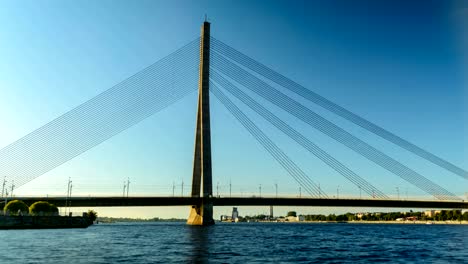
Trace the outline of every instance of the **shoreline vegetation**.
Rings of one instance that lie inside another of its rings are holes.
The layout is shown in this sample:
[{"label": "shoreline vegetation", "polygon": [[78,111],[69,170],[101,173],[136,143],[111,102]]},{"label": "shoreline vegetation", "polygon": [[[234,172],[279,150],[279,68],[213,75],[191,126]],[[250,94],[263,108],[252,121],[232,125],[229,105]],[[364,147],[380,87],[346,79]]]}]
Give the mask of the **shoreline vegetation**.
[{"label": "shoreline vegetation", "polygon": [[375,221],[353,220],[351,221],[299,221],[295,222],[267,221],[257,221],[255,222],[262,223],[292,223],[294,224],[321,223],[325,224],[330,223],[339,223],[360,224],[426,224],[449,225],[468,225],[468,221],[408,221],[395,221],[397,220],[381,221],[377,220]]},{"label": "shoreline vegetation", "polygon": [[[262,214],[242,217],[238,215],[233,221],[232,217],[222,216],[220,222],[247,222],[270,223],[342,223],[365,224],[448,224],[457,225],[461,224],[465,225],[468,224],[468,212],[463,212],[460,210],[430,210],[423,212],[394,212],[382,213],[378,212],[370,213],[348,213],[340,215],[331,214],[327,215],[317,214],[319,215],[299,215],[294,211],[288,212],[286,216],[272,217]],[[149,219],[125,217],[126,218],[106,217],[98,217],[98,223],[105,223],[140,222],[186,222],[186,219],[172,218],[167,219],[156,217]]]},{"label": "shoreline vegetation", "polygon": [[[468,211],[464,212],[461,210],[430,210],[422,212],[413,212],[411,209],[410,212],[375,212],[371,213],[367,212],[363,213],[349,213],[338,215],[333,214],[325,215],[320,214],[316,215],[299,215],[294,211],[289,211],[285,217],[272,217],[264,215],[247,216],[243,217],[238,217],[234,222],[308,222],[343,223],[379,223],[406,224],[410,223],[429,224],[468,224]],[[227,220],[232,220],[232,218],[227,217]]]},{"label": "shoreline vegetation", "polygon": [[[449,225],[468,225],[468,221],[434,221],[428,220],[424,221],[420,220],[413,221],[407,220],[403,221],[389,220],[385,221],[379,220],[374,220],[370,221],[364,220],[338,221],[323,221],[319,220],[311,221],[280,221],[260,220],[255,221],[247,221],[253,223],[287,223],[292,224],[323,223],[323,224],[332,223],[339,223],[362,224],[426,224]],[[162,222],[160,223],[169,222],[186,222],[186,219],[171,218],[167,219],[159,218],[146,219],[136,218],[126,218],[104,217],[99,217],[97,222],[101,224],[128,223],[145,223]],[[235,223],[231,222],[215,220],[216,222],[221,223]]]}]

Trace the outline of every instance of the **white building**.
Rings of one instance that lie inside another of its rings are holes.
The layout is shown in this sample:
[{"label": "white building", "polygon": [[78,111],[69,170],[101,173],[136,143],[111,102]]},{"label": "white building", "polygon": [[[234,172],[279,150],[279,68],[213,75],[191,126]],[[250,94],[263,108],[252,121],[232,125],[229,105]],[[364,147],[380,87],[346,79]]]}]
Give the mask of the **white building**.
[{"label": "white building", "polygon": [[238,221],[239,215],[237,208],[238,207],[233,207],[232,216],[232,220],[236,222]]}]

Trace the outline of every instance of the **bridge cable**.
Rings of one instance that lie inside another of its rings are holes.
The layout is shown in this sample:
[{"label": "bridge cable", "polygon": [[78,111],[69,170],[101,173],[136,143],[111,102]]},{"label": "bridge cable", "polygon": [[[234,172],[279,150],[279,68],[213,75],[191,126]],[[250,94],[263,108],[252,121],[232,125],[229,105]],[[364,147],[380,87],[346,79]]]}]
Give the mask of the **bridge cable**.
[{"label": "bridge cable", "polygon": [[[83,122],[82,121],[82,120],[75,119],[71,119],[77,123],[81,126]],[[96,112],[100,111],[99,112],[101,115],[98,115],[98,117],[102,117],[102,113],[101,111],[103,111],[106,109],[97,109]],[[43,133],[50,137],[51,136],[56,136],[56,135],[49,133]],[[134,109],[138,109],[138,105],[134,107],[131,107],[132,111]],[[50,140],[42,143],[46,144],[50,144]],[[140,82],[139,86],[140,84],[139,88],[143,87],[145,87],[141,85],[141,83]],[[146,94],[142,92],[141,92],[140,93],[144,95]],[[58,131],[63,135],[62,131]],[[121,107],[121,105],[118,106]],[[49,139],[51,138],[46,138]],[[30,148],[29,150],[31,150]]]},{"label": "bridge cable", "polygon": [[276,160],[312,197],[328,197],[320,189],[320,187],[311,180],[270,138],[255,125],[253,121],[246,116],[216,85],[212,82],[210,82],[210,90],[216,97],[229,111],[247,130]]},{"label": "bridge cable", "polygon": [[[437,196],[442,199],[454,199],[454,197],[441,197],[440,193],[441,193],[439,189],[438,191],[440,192],[435,192],[433,191],[437,188],[433,186],[429,186],[429,187],[425,189],[431,192],[436,196]],[[417,185],[425,185],[427,182],[428,181],[424,182],[421,183],[417,178],[413,183]],[[400,168],[402,167],[393,167],[393,171],[398,173],[398,170],[402,169]],[[380,162],[384,164],[388,163],[388,160],[380,159]],[[362,155],[366,156],[365,153],[361,152],[358,148],[358,153],[360,153]],[[349,144],[349,142],[343,141],[341,140],[342,143],[346,145],[347,144]],[[289,103],[284,105],[283,107],[289,107]],[[387,169],[392,169],[392,165],[394,165],[390,163],[390,168]],[[328,134],[334,134],[333,130],[332,132],[328,132]],[[398,175],[401,176],[406,176],[406,174],[402,175]],[[321,132],[325,132],[327,131],[323,131]],[[340,136],[340,134],[337,135]]]},{"label": "bridge cable", "polygon": [[[382,160],[382,161],[384,164],[389,163],[386,161]],[[387,165],[388,165],[389,164],[387,164]],[[391,164],[390,163],[390,165],[391,165]]]},{"label": "bridge cable", "polygon": [[[419,185],[418,188],[422,188],[427,187],[426,190],[430,191],[435,196],[436,196],[441,199],[458,199],[457,197],[453,196],[447,196],[443,197],[440,193],[441,193],[439,189],[437,193],[433,191],[438,187],[431,186],[427,186],[428,181],[424,182],[425,181],[422,182],[418,179],[414,179],[416,180],[412,184]],[[376,156],[378,161],[382,164],[377,163],[377,164],[382,165],[389,165],[391,166],[387,169],[392,169],[397,173],[401,170],[401,166],[397,167],[393,166],[395,163],[390,160],[390,164],[388,160],[382,159],[378,156]],[[341,134],[337,134],[333,131],[328,131],[328,133],[326,129],[321,132],[327,133],[331,136],[335,136],[335,139],[342,143],[346,145],[350,143],[349,140],[339,140],[343,138],[339,138],[341,137],[336,138],[336,136],[341,136]],[[289,107],[290,103],[290,102],[283,104],[283,108],[285,108]],[[366,153],[360,151],[360,149],[357,149],[357,152],[365,156]],[[365,146],[365,150],[372,150],[369,145]],[[320,124],[324,123],[320,120],[316,121]],[[372,157],[373,155],[372,151],[368,156]],[[398,176],[404,177],[407,175],[405,174],[401,175]],[[223,67],[228,67],[224,65]],[[425,179],[424,177],[421,179]],[[305,108],[308,110],[310,109]]]},{"label": "bridge cable", "polygon": [[[74,141],[75,142],[68,142],[69,145],[67,146],[66,150],[70,151],[71,150],[75,150],[71,148],[71,145],[76,144],[77,141],[81,141],[80,140],[75,138]],[[89,139],[88,140],[88,145],[92,145],[96,144],[96,140],[95,138],[91,138]],[[54,160],[52,160],[50,156],[43,156],[50,162],[54,162]],[[123,123],[125,122],[120,122],[121,127],[122,126],[128,124],[129,122]],[[62,156],[63,156],[63,150],[62,151],[58,151],[56,152]],[[166,103],[166,102],[162,101],[164,102],[155,102],[160,104],[159,105]],[[162,105],[164,106],[159,109],[155,109],[158,110],[162,110],[162,109],[167,106]],[[96,139],[99,141],[98,143],[104,139],[101,138]],[[43,162],[42,165],[49,165],[45,162]],[[173,98],[176,99],[179,97],[179,95],[175,95],[178,96]],[[128,126],[125,126],[121,129],[124,129]],[[196,89],[195,86],[197,85],[194,85],[194,90]],[[185,92],[182,96],[186,94]],[[35,169],[37,170],[37,165]],[[79,154],[80,152],[76,153]],[[109,129],[109,128],[110,127],[106,128]],[[14,181],[17,182],[19,181]]]},{"label": "bridge cable", "polygon": [[358,187],[374,198],[389,199],[389,197],[387,196],[371,184],[348,168],[325,151],[309,140],[304,136],[257,102],[255,100],[225,78],[215,71],[211,71],[211,77],[214,81],[227,90],[237,98],[276,127],[278,129],[284,133],[304,148],[306,149]]},{"label": "bridge cable", "polygon": [[[320,189],[317,185],[310,180],[304,172],[285,155],[283,151],[276,146],[263,132],[258,133],[258,126],[257,129],[250,127],[251,123],[247,121],[246,128],[254,137],[262,142],[264,147],[277,161],[301,186],[307,192],[314,197],[327,197]],[[243,120],[242,116],[237,115],[234,111],[232,114],[237,118]]]},{"label": "bridge cable", "polygon": [[[194,87],[195,87],[195,86],[194,85]],[[195,91],[195,88],[194,89]],[[50,134],[50,133],[49,132],[49,134]],[[63,134],[63,133],[62,132],[62,134]]]},{"label": "bridge cable", "polygon": [[[168,69],[167,62],[176,61],[183,54],[191,56],[182,60],[181,66],[189,65],[192,61],[193,75],[196,77],[198,61],[194,55],[198,54],[197,39],[111,88],[75,108],[22,138],[0,150],[0,175],[6,175],[10,181],[14,181],[16,188],[45,173],[108,139],[140,121],[174,103],[189,93],[196,90],[196,83],[192,86],[182,86],[183,89],[170,89],[166,79],[164,82],[156,83],[149,78],[159,75],[154,72]],[[83,138],[72,137],[78,132],[82,132],[83,136],[91,136],[83,142]],[[111,109],[103,114],[104,106],[115,105],[118,109]],[[145,108],[146,112],[131,112],[130,110],[137,110],[141,107]],[[98,117],[97,121],[89,118],[89,114],[93,114]],[[121,120],[116,128],[110,121]],[[84,118],[88,123],[88,128],[81,125]],[[144,88],[143,93],[132,88]],[[159,84],[164,86],[157,89],[153,89]],[[146,82],[147,86],[138,85]],[[154,100],[149,103],[143,100]],[[141,78],[147,78],[143,83]],[[151,92],[157,92],[151,96]],[[36,169],[30,165],[36,165]],[[143,96],[138,96],[140,92]],[[55,137],[51,141],[51,136]]]},{"label": "bridge cable", "polygon": [[397,175],[424,191],[434,196],[438,199],[460,199],[449,192],[421,175],[366,143],[347,132],[286,95],[277,90],[223,57],[216,52],[212,52],[214,67],[219,71],[271,102],[310,125],[316,128],[329,136],[384,168]]},{"label": "bridge cable", "polygon": [[[132,116],[126,118],[124,114],[121,114],[122,120],[117,120],[113,122],[118,123],[118,129],[124,130],[132,126],[136,115],[138,114],[137,118],[146,118],[150,116],[154,113],[166,108],[182,98],[191,92],[196,90],[196,86],[194,83],[192,91],[184,91],[184,93],[178,93],[171,96],[174,96],[172,101],[166,100],[162,102],[156,102],[157,108],[152,110],[149,114],[147,109],[146,112],[132,113]],[[80,141],[87,141],[83,138],[74,138],[72,142],[67,142],[67,146],[62,148],[62,152],[59,152],[59,156],[48,155],[43,157],[47,162],[41,163],[42,167],[38,168],[31,168],[36,172],[44,168],[48,168],[48,165],[52,164],[56,167],[58,166],[56,160],[53,158],[58,158],[64,162],[69,161],[63,157],[69,157],[63,154],[75,153],[77,155],[84,153],[76,150],[84,149],[82,145],[81,148],[70,148],[75,144],[80,144]],[[98,137],[90,137],[86,143],[85,152],[88,148],[91,148],[109,139],[114,135],[117,135],[112,133],[121,133],[114,127],[109,127],[113,124],[106,124],[102,123],[100,128],[107,126],[107,132],[103,130],[95,132],[107,135],[106,138]],[[15,183],[18,182],[18,178],[19,177],[15,178]],[[91,133],[91,130],[87,130],[87,132]],[[193,75],[196,77],[196,74]],[[104,132],[108,134],[102,133]],[[90,128],[93,129],[97,128]]]},{"label": "bridge cable", "polygon": [[[174,97],[174,101],[170,102],[161,102],[163,103],[162,105],[159,101],[158,109],[154,109],[156,110],[152,112],[157,112],[167,107],[173,103],[174,103],[180,99],[188,93],[185,93],[180,96],[179,94]],[[109,138],[113,136],[113,134],[109,134],[107,138],[102,138],[95,139],[91,138],[89,141],[85,150],[88,149],[89,145],[94,146],[98,144],[102,141],[103,142]],[[131,126],[133,124],[129,124],[129,122],[123,123],[123,121],[120,125],[120,129],[122,129],[122,131],[127,128]],[[49,156],[45,156],[44,158],[46,158],[49,162],[53,162],[57,163],[56,160],[51,160],[53,159]],[[16,184],[18,181],[18,177],[14,179],[15,181],[15,186],[20,186]],[[75,139],[75,142],[71,142],[68,144],[71,144],[79,142],[80,140]],[[70,150],[75,150],[71,148],[67,148],[68,152],[70,152]],[[74,152],[78,155],[82,153],[82,152]],[[43,163],[42,165],[50,165],[47,163]],[[62,154],[62,158],[61,158],[63,161],[63,154],[65,153],[60,153]],[[61,164],[59,164],[54,164],[54,166],[57,166]],[[37,171],[38,169],[36,166],[35,170]],[[64,160],[65,163],[68,160]],[[38,168],[41,169],[43,168]]]},{"label": "bridge cable", "polygon": [[325,98],[266,66],[226,44],[212,37],[211,38],[211,46],[215,51],[219,52],[247,68],[289,90],[318,105],[340,116],[365,129],[408,151],[465,179],[468,179],[468,171],[428,151],[423,149],[391,132],[364,118],[348,110]]}]

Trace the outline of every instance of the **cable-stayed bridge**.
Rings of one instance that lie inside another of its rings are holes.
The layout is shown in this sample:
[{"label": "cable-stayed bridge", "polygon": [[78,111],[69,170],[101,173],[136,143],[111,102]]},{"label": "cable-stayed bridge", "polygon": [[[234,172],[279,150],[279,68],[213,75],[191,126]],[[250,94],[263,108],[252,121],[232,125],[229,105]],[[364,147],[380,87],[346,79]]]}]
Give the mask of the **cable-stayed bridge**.
[{"label": "cable-stayed bridge", "polygon": [[[75,197],[71,198],[73,206],[129,206],[162,205],[192,205],[189,224],[202,225],[212,224],[213,205],[298,205],[442,208],[468,208],[468,204],[451,191],[377,148],[326,118],[305,103],[312,103],[449,172],[455,177],[461,177],[465,182],[468,178],[468,171],[410,142],[319,95],[210,35],[210,23],[205,22],[202,27],[202,36],[190,42],[176,51],[27,135],[0,150],[0,175],[4,176],[6,181],[18,188],[28,183],[179,101],[198,89],[198,102],[191,197]],[[210,94],[219,101],[272,158],[285,170],[304,192],[304,198],[268,197],[213,197],[210,109]],[[431,196],[436,200],[427,201],[391,199],[379,186],[359,174],[312,140],[311,136],[296,129],[291,123],[291,118],[283,119],[284,113],[335,141],[425,193]],[[367,199],[339,199],[326,193],[314,179],[308,175],[242,107],[245,107],[327,165],[366,195]],[[62,206],[65,198],[47,198]],[[26,200],[44,199],[44,197],[22,198]],[[283,111],[281,116],[276,111]]]}]

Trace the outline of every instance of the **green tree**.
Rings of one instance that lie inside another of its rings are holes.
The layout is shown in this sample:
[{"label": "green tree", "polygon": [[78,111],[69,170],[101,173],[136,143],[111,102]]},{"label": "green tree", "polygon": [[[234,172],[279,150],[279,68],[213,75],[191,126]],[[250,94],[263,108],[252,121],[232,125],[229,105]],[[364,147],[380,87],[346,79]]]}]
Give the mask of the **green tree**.
[{"label": "green tree", "polygon": [[290,216],[296,217],[297,215],[295,211],[289,211],[287,214],[288,218]]},{"label": "green tree", "polygon": [[263,220],[267,219],[267,216],[263,214],[258,215],[254,216],[255,219],[259,220]]},{"label": "green tree", "polygon": [[96,211],[92,210],[88,210],[87,214],[88,218],[92,221],[95,221],[97,219],[97,215],[98,215]]},{"label": "green tree", "polygon": [[453,220],[453,211],[450,210],[446,212],[446,220]]},{"label": "green tree", "polygon": [[355,220],[355,218],[356,218],[354,214],[350,213],[346,213],[347,220],[350,221]]},{"label": "green tree", "polygon": [[29,213],[32,215],[40,215],[41,213],[45,215],[53,215],[58,214],[58,207],[45,201],[39,201],[34,203],[29,207]]},{"label": "green tree", "polygon": [[462,216],[462,220],[467,221],[468,221],[468,211],[466,212],[464,212]]},{"label": "green tree", "polygon": [[11,214],[9,215],[18,215],[18,212],[26,213],[29,211],[29,207],[22,201],[18,200],[13,200],[9,202],[8,202],[6,206],[4,208],[4,212],[8,212],[7,211]]},{"label": "green tree", "polygon": [[331,214],[326,217],[326,221],[336,221],[336,215],[335,214]]},{"label": "green tree", "polygon": [[336,216],[336,221],[348,221],[348,216],[346,215],[340,215]]}]

